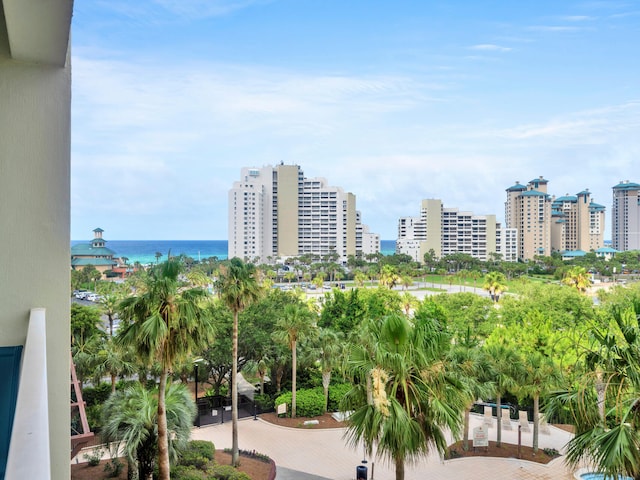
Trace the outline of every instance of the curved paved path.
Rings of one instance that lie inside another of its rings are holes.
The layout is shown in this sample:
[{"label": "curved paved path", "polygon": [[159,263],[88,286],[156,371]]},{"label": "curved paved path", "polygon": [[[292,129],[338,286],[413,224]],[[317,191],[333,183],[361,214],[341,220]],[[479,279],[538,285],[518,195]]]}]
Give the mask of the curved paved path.
[{"label": "curved paved path", "polygon": [[[348,447],[343,439],[344,429],[322,429],[316,430],[294,429],[277,426],[261,420],[246,419],[239,422],[240,449],[253,450],[267,455],[273,459],[279,468],[278,480],[293,480],[314,479],[355,480],[356,467],[363,460],[363,452]],[[486,480],[573,480],[573,472],[566,468],[561,457],[545,465],[512,459],[502,459],[478,457],[442,461],[433,453],[426,459],[406,468],[405,480],[461,480],[465,479]],[[213,441],[217,448],[231,448],[231,423],[193,429],[192,439]],[[540,434],[540,448],[555,448],[562,451],[571,434],[551,426],[551,434]],[[394,467],[375,459],[368,459],[369,479],[378,480],[395,480]],[[517,444],[517,429],[503,431],[503,442]],[[531,433],[522,432],[522,445],[531,445]],[[479,415],[472,415],[472,429],[483,421]],[[489,438],[495,441],[496,431],[495,426],[489,430]]]}]

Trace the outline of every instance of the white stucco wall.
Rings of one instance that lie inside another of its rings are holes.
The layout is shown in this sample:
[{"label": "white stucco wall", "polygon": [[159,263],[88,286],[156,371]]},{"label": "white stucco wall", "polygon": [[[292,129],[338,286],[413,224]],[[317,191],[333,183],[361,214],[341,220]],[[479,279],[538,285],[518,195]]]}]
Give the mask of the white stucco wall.
[{"label": "white stucco wall", "polygon": [[[30,308],[36,307],[46,308],[50,435],[53,480],[70,478],[69,461],[70,446],[69,349],[70,201],[69,197],[71,68],[16,61],[3,54],[8,50],[0,46],[0,345],[19,345],[25,342]],[[0,44],[7,41],[0,33]],[[0,14],[0,24],[5,22]]]}]

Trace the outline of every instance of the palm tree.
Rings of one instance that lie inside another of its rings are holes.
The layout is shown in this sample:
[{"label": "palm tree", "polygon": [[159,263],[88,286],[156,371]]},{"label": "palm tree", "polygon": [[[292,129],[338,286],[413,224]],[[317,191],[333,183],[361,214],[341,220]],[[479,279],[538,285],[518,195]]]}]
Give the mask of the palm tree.
[{"label": "palm tree", "polygon": [[[102,414],[104,421],[101,434],[104,440],[111,443],[112,455],[117,455],[122,445],[130,467],[137,466],[139,480],[152,480],[155,462],[158,455],[157,445],[159,432],[156,426],[159,422],[158,415],[160,394],[158,390],[148,391],[141,384],[137,383],[122,391],[116,392],[104,404]],[[168,448],[169,454],[175,461],[178,451],[186,446],[196,412],[196,407],[188,390],[182,384],[170,384],[165,393],[167,428],[171,433],[168,437]]]},{"label": "palm tree", "polygon": [[549,415],[557,415],[568,411],[576,430],[575,437],[567,444],[567,462],[574,467],[586,459],[608,478],[617,478],[621,476],[640,477],[640,358],[638,354],[640,350],[640,300],[636,297],[628,305],[614,306],[610,320],[607,324],[591,327],[592,342],[586,354],[585,365],[588,369],[575,384],[572,389],[554,396],[546,410]]},{"label": "palm tree", "polygon": [[312,283],[320,290],[323,288],[324,282],[325,273],[323,272],[318,272],[313,279]]},{"label": "palm tree", "polygon": [[322,382],[325,399],[324,411],[327,412],[329,396],[329,387],[331,379],[331,375],[334,368],[339,364],[340,356],[342,352],[342,340],[343,336],[342,332],[335,332],[329,329],[321,329],[318,337],[319,351],[319,361],[322,378]]},{"label": "palm tree", "polygon": [[231,384],[232,398],[232,465],[237,467],[239,458],[238,431],[238,388],[237,384],[238,366],[238,317],[241,312],[260,297],[261,290],[257,279],[255,266],[249,263],[245,263],[238,258],[232,258],[228,264],[221,266],[221,271],[216,286],[220,299],[233,312],[232,349],[232,380]]},{"label": "palm tree", "polygon": [[480,272],[476,270],[473,270],[469,271],[469,279],[470,277],[473,281],[474,287],[474,293],[476,292],[477,280],[482,276]]},{"label": "palm tree", "polygon": [[159,260],[163,255],[161,252],[155,252],[156,264],[158,264]]},{"label": "palm tree", "polygon": [[508,391],[514,391],[518,388],[518,384],[517,380],[521,375],[522,364],[521,359],[515,350],[499,344],[486,345],[484,349],[486,361],[489,368],[488,376],[493,380],[495,386],[497,421],[497,433],[496,446],[501,448],[502,410],[501,398]]},{"label": "palm tree", "polygon": [[469,330],[463,341],[455,346],[451,351],[449,357],[451,363],[453,367],[452,370],[458,374],[459,379],[469,392],[469,400],[466,406],[464,416],[463,443],[463,448],[466,452],[469,448],[470,413],[477,398],[491,398],[495,393],[495,384],[485,375],[489,370],[483,350],[478,348],[478,342],[472,339]]},{"label": "palm tree", "polygon": [[265,377],[267,376],[268,370],[267,358],[261,358],[257,363],[256,368],[256,372],[260,379],[260,395],[264,394],[264,385]]},{"label": "palm tree", "polygon": [[400,278],[396,272],[394,267],[390,265],[383,265],[380,273],[379,282],[382,285],[387,287],[391,289],[397,284]]},{"label": "palm tree", "polygon": [[396,480],[403,480],[405,464],[427,454],[433,447],[443,454],[447,446],[447,432],[451,432],[455,438],[459,436],[463,411],[470,395],[449,372],[444,360],[451,341],[436,321],[422,317],[412,324],[403,314],[393,314],[375,322],[370,320],[363,322],[360,340],[352,346],[349,363],[354,386],[345,398],[342,409],[354,411],[349,418],[346,436],[350,444],[355,447],[363,443],[366,451],[371,455],[375,446],[378,454],[395,463]]},{"label": "palm tree", "polygon": [[584,293],[591,284],[591,279],[585,268],[580,266],[574,266],[565,273],[562,280],[563,284],[575,287],[579,292]]},{"label": "palm tree", "polygon": [[412,286],[414,282],[412,277],[409,275],[402,275],[400,278],[400,282],[403,287],[403,291],[408,289],[408,287]]},{"label": "palm tree", "polygon": [[499,300],[500,294],[507,289],[505,276],[500,272],[493,271],[486,274],[483,289],[488,290],[492,300],[497,303]]},{"label": "palm tree", "polygon": [[208,292],[199,288],[184,288],[179,281],[182,266],[175,260],[170,260],[154,267],[146,278],[138,294],[125,299],[119,304],[120,317],[130,322],[118,336],[118,342],[123,346],[133,348],[141,360],[150,366],[155,360],[159,366],[158,409],[157,415],[158,427],[158,463],[160,480],[169,480],[169,456],[167,418],[165,396],[169,372],[176,363],[190,355],[192,351],[202,349],[213,339],[214,329],[212,318],[203,303],[208,298]]},{"label": "palm tree", "polygon": [[520,385],[518,391],[520,395],[530,396],[533,400],[533,440],[532,445],[534,454],[538,452],[539,429],[540,397],[548,394],[560,383],[560,373],[558,368],[554,363],[552,359],[537,352],[532,354],[527,355],[523,362],[523,368],[521,372]]},{"label": "palm tree", "polygon": [[402,306],[406,315],[409,315],[411,309],[416,307],[420,303],[416,296],[406,290],[401,296],[401,300]]},{"label": "palm tree", "polygon": [[277,320],[272,337],[275,340],[287,344],[291,351],[292,359],[292,397],[291,418],[296,418],[296,384],[297,362],[297,346],[298,342],[304,340],[315,333],[315,326],[314,319],[310,311],[304,306],[293,304],[287,304],[284,309],[283,316]]},{"label": "palm tree", "polygon": [[95,356],[95,375],[98,381],[103,375],[107,374],[110,376],[112,393],[116,392],[116,381],[118,376],[125,375],[130,375],[136,372],[136,365],[130,360],[133,355],[130,351],[128,352],[115,342],[114,337],[108,337],[102,344],[102,346]]},{"label": "palm tree", "polygon": [[109,335],[113,338],[113,327],[114,317],[116,313],[117,307],[121,299],[119,295],[111,293],[103,296],[99,302],[102,308],[105,315],[107,316],[109,324]]},{"label": "palm tree", "polygon": [[356,284],[360,287],[364,286],[365,280],[366,282],[367,276],[361,271],[359,270],[355,272],[354,276],[354,280]]}]

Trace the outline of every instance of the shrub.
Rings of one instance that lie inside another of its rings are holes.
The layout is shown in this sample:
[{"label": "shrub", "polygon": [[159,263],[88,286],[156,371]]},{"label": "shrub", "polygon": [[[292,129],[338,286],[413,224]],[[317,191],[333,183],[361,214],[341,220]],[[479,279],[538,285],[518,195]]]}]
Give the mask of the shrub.
[{"label": "shrub", "polygon": [[340,404],[347,393],[352,387],[350,384],[342,383],[343,384],[329,385],[329,392],[328,411],[332,411],[332,412],[340,410]]},{"label": "shrub", "polygon": [[233,467],[229,465],[215,465],[211,471],[213,474],[213,478],[221,480],[251,480],[251,477],[246,474],[237,470]]},{"label": "shrub", "polygon": [[[312,417],[322,415],[324,410],[324,397],[321,388],[315,388],[313,389],[302,389],[297,391],[296,400],[296,415],[304,417]],[[286,392],[275,399],[275,406],[285,403],[287,404],[287,416],[290,416],[291,412],[292,392]]]},{"label": "shrub", "polygon": [[557,449],[553,448],[544,448],[543,451],[547,456],[554,458],[560,456],[560,452]]},{"label": "shrub", "polygon": [[102,414],[102,405],[93,405],[86,408],[85,413],[86,411],[87,420],[89,424],[91,431],[95,432],[99,432],[102,428],[103,423]]},{"label": "shrub", "polygon": [[260,411],[265,412],[270,411],[274,409],[274,399],[272,396],[265,394],[255,394],[254,399],[256,405]]},{"label": "shrub", "polygon": [[[251,451],[239,449],[239,455],[250,458],[259,460],[265,463],[271,463],[271,458],[264,454],[255,451],[255,450]],[[232,454],[232,449],[226,447],[224,450],[225,453]]]},{"label": "shrub", "polygon": [[215,451],[215,447],[214,443],[210,441],[200,440],[194,440],[189,442],[187,446],[187,450],[191,450],[196,451],[202,456],[210,460],[214,460]]},{"label": "shrub", "polygon": [[104,472],[107,474],[108,478],[115,478],[119,477],[124,467],[124,463],[120,462],[118,458],[112,458],[109,462],[105,464],[104,468]]},{"label": "shrub", "polygon": [[108,399],[111,394],[111,386],[109,383],[103,382],[94,387],[83,387],[82,392],[83,399],[88,407],[104,403]]},{"label": "shrub", "polygon": [[176,480],[209,480],[210,476],[206,473],[192,466],[177,465],[171,469],[171,479]]},{"label": "shrub", "polygon": [[208,441],[190,441],[180,455],[179,464],[183,466],[192,466],[198,469],[202,470],[214,459],[215,447],[213,443]]},{"label": "shrub", "polygon": [[83,458],[87,460],[89,465],[91,466],[95,466],[99,465],[102,458],[103,453],[104,455],[104,450],[100,447],[96,447],[90,452],[92,453],[84,453]]}]

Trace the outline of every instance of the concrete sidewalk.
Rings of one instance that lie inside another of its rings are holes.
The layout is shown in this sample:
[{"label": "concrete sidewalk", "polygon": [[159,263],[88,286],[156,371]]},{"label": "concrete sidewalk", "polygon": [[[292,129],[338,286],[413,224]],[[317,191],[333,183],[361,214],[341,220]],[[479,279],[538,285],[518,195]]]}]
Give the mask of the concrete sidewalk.
[{"label": "concrete sidewalk", "polygon": [[[261,420],[246,419],[239,422],[239,433],[240,449],[253,450],[267,455],[275,461],[278,469],[277,480],[355,480],[356,469],[363,459],[362,449],[355,450],[347,445],[343,438],[344,429],[324,429],[316,430],[294,429],[277,426]],[[407,465],[405,475],[405,480],[447,480],[451,479],[498,480],[574,480],[573,471],[565,467],[562,456],[546,465],[513,459],[503,459],[478,457],[441,461],[437,454],[430,454],[427,458],[413,465]],[[213,441],[217,449],[231,448],[231,423],[199,428],[195,428],[192,433],[192,439]],[[550,426],[550,434],[539,436],[540,448],[554,448],[562,452],[571,435],[567,432]],[[369,479],[382,480],[395,480],[394,466],[378,459],[368,459]],[[502,438],[505,443],[517,444],[517,429],[503,431]],[[533,435],[529,432],[522,432],[522,445],[531,445]],[[471,429],[481,424],[483,418],[479,415],[471,415]],[[496,429],[495,425],[489,429],[489,440],[495,440]]]}]

